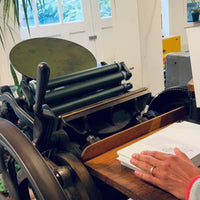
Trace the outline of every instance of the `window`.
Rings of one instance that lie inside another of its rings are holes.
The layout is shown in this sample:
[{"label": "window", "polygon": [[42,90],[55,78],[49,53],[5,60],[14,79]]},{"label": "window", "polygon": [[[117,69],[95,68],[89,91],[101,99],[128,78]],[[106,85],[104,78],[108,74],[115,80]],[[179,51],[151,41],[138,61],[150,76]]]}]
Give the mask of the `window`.
[{"label": "window", "polygon": [[[195,8],[198,6],[200,6],[200,2],[198,1],[196,1],[197,3],[196,7],[194,3],[193,4],[191,0],[187,0],[187,22],[193,22],[194,20],[192,16],[192,12],[193,13]],[[199,21],[198,19],[197,21]]]},{"label": "window", "polygon": [[194,6],[194,4],[192,3],[187,3],[187,22],[192,22],[192,10]]},{"label": "window", "polygon": [[36,2],[39,25],[51,24],[60,23],[60,16],[59,12],[58,1],[56,0],[47,0],[43,1],[41,0],[37,0]]},{"label": "window", "polygon": [[65,23],[70,22],[83,21],[82,3],[80,0],[62,0],[62,6],[63,20]]},{"label": "window", "polygon": [[111,17],[111,9],[110,0],[99,0],[100,15],[101,18]]},{"label": "window", "polygon": [[[35,21],[35,17],[34,12],[32,8],[32,5],[27,4],[27,6],[26,4],[28,17],[29,26],[32,27],[36,25]],[[23,8],[22,1],[19,1],[19,9],[20,17],[19,15],[20,21],[21,28],[22,27],[26,27],[26,23],[25,16]]]},{"label": "window", "polygon": [[[47,25],[59,23],[66,23],[82,21],[84,20],[84,16],[82,6],[82,1],[80,0],[36,0],[35,2],[34,0],[32,6],[28,5],[26,5],[28,8],[28,17],[29,25],[30,27],[35,26]],[[110,0],[99,0],[99,6],[100,14],[101,18],[106,18],[111,17],[111,9]],[[20,20],[21,27],[26,27],[25,15],[24,14],[22,7],[23,6],[21,1],[19,1],[20,13],[21,13]],[[36,5],[33,4],[36,2]],[[61,17],[62,14],[62,19]]]}]

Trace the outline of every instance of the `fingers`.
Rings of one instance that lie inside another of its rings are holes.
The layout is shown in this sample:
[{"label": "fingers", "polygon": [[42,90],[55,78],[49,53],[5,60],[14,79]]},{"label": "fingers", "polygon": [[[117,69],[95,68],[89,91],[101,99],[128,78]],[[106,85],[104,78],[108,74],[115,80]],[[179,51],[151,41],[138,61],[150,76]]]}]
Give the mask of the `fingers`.
[{"label": "fingers", "polygon": [[148,163],[150,162],[145,162],[148,160],[143,158],[144,156],[139,155],[141,154],[133,154],[131,160],[130,159],[131,164],[135,165],[136,166],[146,172],[149,173],[149,169],[153,166],[150,164]]},{"label": "fingers", "polygon": [[[156,177],[159,177],[166,178],[169,171],[170,170],[175,167],[173,164],[173,163],[177,163],[177,165],[184,164],[185,162],[189,164],[194,166],[194,165],[190,159],[181,151],[177,148],[174,149],[175,155],[169,154],[164,153],[155,151],[143,151],[142,153],[138,154],[133,154],[131,159],[130,161],[131,163],[145,172],[152,175]],[[153,173],[151,172],[151,168],[154,167],[153,169]],[[174,168],[173,171],[178,169]]]},{"label": "fingers", "polygon": [[174,148],[174,152],[176,155],[178,157],[182,159],[187,162],[191,163],[191,161],[187,156],[186,154],[182,152],[179,148]]},{"label": "fingers", "polygon": [[138,165],[139,164],[145,165],[146,164],[148,166],[152,166],[152,163],[156,162],[156,159],[154,157],[144,154],[140,153],[142,154],[133,154],[132,157],[131,162],[133,162],[133,163]]},{"label": "fingers", "polygon": [[139,154],[134,154],[133,153],[132,158],[130,161],[131,163],[139,168],[145,172],[150,174],[154,176],[156,176],[157,172],[157,166],[161,165],[159,164],[160,161],[156,159],[153,157],[147,155]]},{"label": "fingers", "polygon": [[[130,162],[134,165],[143,171],[136,171],[134,172],[136,176],[165,190],[171,193],[177,197],[182,199],[185,195],[185,192],[187,188],[189,183],[192,179],[194,177],[199,174],[199,169],[195,166],[190,163],[192,163],[188,158],[182,151],[175,147],[174,151],[175,155],[154,151],[144,151],[139,154],[133,154]],[[177,187],[174,186],[177,185]]]},{"label": "fingers", "polygon": [[144,151],[140,153],[143,155],[144,155],[152,157],[156,159],[157,160],[165,160],[166,158],[167,157],[171,155],[171,154],[161,152],[155,151]]},{"label": "fingers", "polygon": [[142,170],[147,173],[151,173],[150,169],[153,167],[154,167],[152,176],[153,175],[157,177],[162,177],[166,176],[167,170],[168,170],[170,166],[168,166],[172,159],[173,160],[174,160],[176,156],[171,154],[164,153],[156,151],[144,151],[139,154],[133,154],[130,162],[134,165]]}]

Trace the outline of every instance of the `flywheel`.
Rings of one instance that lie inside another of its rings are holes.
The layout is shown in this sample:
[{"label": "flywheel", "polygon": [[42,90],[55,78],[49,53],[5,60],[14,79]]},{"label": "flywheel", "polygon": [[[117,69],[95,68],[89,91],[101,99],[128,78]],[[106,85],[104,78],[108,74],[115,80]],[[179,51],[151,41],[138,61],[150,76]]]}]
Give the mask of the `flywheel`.
[{"label": "flywheel", "polygon": [[53,162],[54,163],[48,165],[53,167],[57,174],[58,179],[60,182],[65,192],[70,194],[73,198],[71,199],[76,200],[91,200],[95,199],[96,200],[100,200],[101,198],[100,193],[95,184],[92,178],[87,170],[80,160],[75,156],[71,153],[67,153],[65,152],[63,153],[59,153],[54,155],[49,162]]},{"label": "flywheel", "polygon": [[65,193],[51,169],[48,166],[44,159],[39,152],[33,145],[29,139],[14,125],[10,122],[4,119],[0,118],[0,171],[6,187],[9,197],[14,200],[26,200],[31,199],[30,191],[33,191],[34,196],[38,200],[71,200],[69,196]]}]

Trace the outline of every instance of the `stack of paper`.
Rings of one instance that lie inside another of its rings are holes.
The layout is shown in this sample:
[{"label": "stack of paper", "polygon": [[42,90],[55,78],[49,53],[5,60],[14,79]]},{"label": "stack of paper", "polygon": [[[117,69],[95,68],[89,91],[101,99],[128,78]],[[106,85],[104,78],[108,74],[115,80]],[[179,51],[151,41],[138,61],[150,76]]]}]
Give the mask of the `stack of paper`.
[{"label": "stack of paper", "polygon": [[136,166],[132,165],[130,162],[131,157],[133,153],[139,153],[145,150],[154,150],[174,154],[174,148],[177,147],[182,151],[198,166],[200,165],[200,161],[199,157],[200,153],[200,125],[184,121],[179,123],[174,123],[163,129],[139,141],[120,150],[116,153],[119,155],[117,159],[120,160],[121,164],[128,167],[132,169],[137,169]]}]

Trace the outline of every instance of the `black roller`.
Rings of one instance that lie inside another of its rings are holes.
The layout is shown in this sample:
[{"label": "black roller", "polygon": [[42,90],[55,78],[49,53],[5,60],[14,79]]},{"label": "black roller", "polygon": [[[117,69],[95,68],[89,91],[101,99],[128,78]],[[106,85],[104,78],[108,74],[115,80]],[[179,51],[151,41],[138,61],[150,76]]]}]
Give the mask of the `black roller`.
[{"label": "black roller", "polygon": [[59,115],[64,114],[73,110],[77,109],[81,107],[87,106],[93,103],[95,103],[109,98],[122,94],[126,92],[130,89],[132,88],[132,84],[128,83],[129,84],[123,84],[114,88],[108,89],[109,90],[105,90],[98,92],[93,93],[95,94],[91,94],[82,98],[77,99],[69,101],[69,102],[61,104],[54,107],[52,107],[52,111],[58,116]]},{"label": "black roller", "polygon": [[60,76],[53,79],[49,80],[48,87],[48,89],[52,89],[66,85],[81,81],[85,80],[102,76],[109,74],[110,74],[121,71],[121,65],[116,63],[113,63],[113,64],[100,67],[93,68],[88,70],[86,70],[71,74],[67,75]]},{"label": "black roller", "polygon": [[124,73],[120,72],[119,72],[109,75],[108,75],[101,77],[96,78],[87,80],[88,81],[79,82],[72,84],[66,87],[55,90],[46,94],[45,97],[45,103],[48,103],[46,104],[51,105],[51,103],[65,101],[72,97],[76,95],[79,95],[94,91],[98,90],[115,86],[121,84],[121,82],[125,77]]}]

